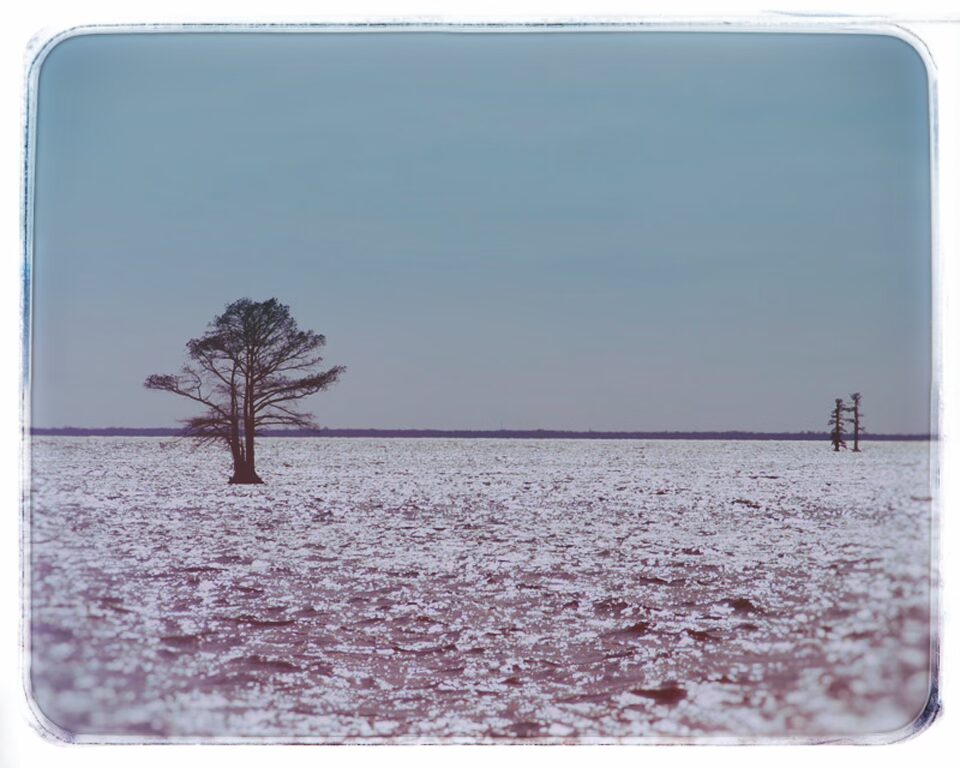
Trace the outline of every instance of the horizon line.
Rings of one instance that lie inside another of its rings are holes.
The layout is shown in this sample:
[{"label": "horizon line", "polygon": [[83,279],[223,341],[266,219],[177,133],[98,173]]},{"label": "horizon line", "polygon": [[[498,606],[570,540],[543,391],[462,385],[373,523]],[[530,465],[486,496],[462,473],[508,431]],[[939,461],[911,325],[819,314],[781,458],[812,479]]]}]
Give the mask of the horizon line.
[{"label": "horizon line", "polygon": [[[798,431],[715,430],[576,430],[550,429],[488,429],[484,430],[419,428],[337,428],[321,427],[313,429],[266,429],[256,433],[262,437],[299,438],[356,438],[369,437],[392,438],[485,438],[518,439],[690,439],[713,440],[828,440],[831,432],[810,430]],[[119,437],[190,437],[182,427],[66,427],[29,427],[29,433],[36,436]],[[860,441],[935,440],[939,437],[934,433],[861,433]],[[844,438],[853,436],[844,432]]]}]

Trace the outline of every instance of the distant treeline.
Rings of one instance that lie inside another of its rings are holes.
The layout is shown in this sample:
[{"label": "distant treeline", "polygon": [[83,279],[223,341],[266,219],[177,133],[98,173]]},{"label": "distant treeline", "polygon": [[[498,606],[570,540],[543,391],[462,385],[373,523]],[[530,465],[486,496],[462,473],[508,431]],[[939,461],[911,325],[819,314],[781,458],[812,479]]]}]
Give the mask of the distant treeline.
[{"label": "distant treeline", "polygon": [[[615,439],[646,440],[770,440],[825,441],[830,440],[830,433],[825,432],[673,431],[647,432],[603,431],[525,430],[456,430],[416,429],[310,429],[276,430],[265,429],[257,433],[264,437],[314,438],[442,438],[523,439],[583,439],[606,440]],[[127,428],[123,427],[89,428],[62,427],[58,428],[32,428],[32,435],[65,436],[152,437],[173,437],[184,436],[183,430],[175,428]],[[879,441],[928,441],[936,437],[928,434],[864,434],[860,440]]]}]

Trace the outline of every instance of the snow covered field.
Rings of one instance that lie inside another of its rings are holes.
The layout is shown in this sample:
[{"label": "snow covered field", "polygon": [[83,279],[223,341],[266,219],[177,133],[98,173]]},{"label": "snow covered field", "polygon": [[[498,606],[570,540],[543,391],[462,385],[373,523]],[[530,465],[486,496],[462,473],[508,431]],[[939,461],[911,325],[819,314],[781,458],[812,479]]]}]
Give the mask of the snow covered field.
[{"label": "snow covered field", "polygon": [[930,536],[929,443],[867,443],[862,454],[832,453],[828,444],[802,442],[264,439],[257,446],[262,486],[230,487],[227,451],[153,438],[33,438],[29,581],[32,685],[36,704],[48,719],[70,732],[111,737],[269,737],[322,739],[607,741],[640,737],[835,737],[891,732],[909,725],[926,704],[929,685]]}]

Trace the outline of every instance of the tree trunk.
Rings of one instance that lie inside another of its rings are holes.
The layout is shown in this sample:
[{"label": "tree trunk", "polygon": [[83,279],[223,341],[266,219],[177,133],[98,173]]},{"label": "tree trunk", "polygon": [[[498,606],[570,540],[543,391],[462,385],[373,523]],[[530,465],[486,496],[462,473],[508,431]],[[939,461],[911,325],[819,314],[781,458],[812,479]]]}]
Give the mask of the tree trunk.
[{"label": "tree trunk", "polygon": [[254,427],[253,418],[246,418],[245,423],[245,471],[248,477],[253,478],[246,482],[263,482],[257,475],[255,469]]},{"label": "tree trunk", "polygon": [[246,428],[245,441],[246,445],[245,452],[245,459],[242,465],[241,479],[236,480],[237,483],[252,484],[262,484],[263,480],[257,474],[255,468],[255,458],[253,434],[253,425],[251,424]]},{"label": "tree trunk", "polygon": [[[229,441],[233,462],[233,473],[228,484],[255,484],[263,482],[253,469],[251,454],[249,450],[250,441],[246,440],[246,445],[241,440],[237,392],[234,384],[231,391],[231,417]],[[246,414],[244,414],[244,423],[246,428],[247,423]]]},{"label": "tree trunk", "polygon": [[255,432],[255,416],[254,412],[252,376],[248,373],[246,378],[243,402],[243,427],[244,437],[242,469],[240,473],[235,473],[236,480],[230,480],[239,484],[262,484],[263,480],[257,475],[255,468],[255,448],[254,444]]},{"label": "tree trunk", "polygon": [[843,407],[842,400],[838,399],[835,402],[835,408],[831,420],[832,427],[831,440],[834,452],[840,452],[841,446],[845,447],[843,440],[843,416],[842,418]]},{"label": "tree trunk", "polygon": [[241,443],[239,434],[235,439],[231,441],[231,446],[233,458],[233,474],[229,481],[230,484],[263,484],[262,480],[257,474],[254,468],[252,455],[246,451]]},{"label": "tree trunk", "polygon": [[244,464],[234,470],[234,474],[229,481],[230,484],[263,484],[263,480],[258,476],[252,466],[248,464]]},{"label": "tree trunk", "polygon": [[[234,462],[233,475],[228,482],[231,484],[262,484],[263,480],[258,476],[255,470],[252,450],[246,450],[240,445],[239,436],[237,440],[238,449],[234,453]],[[250,445],[249,440],[246,445]]]},{"label": "tree trunk", "polygon": [[239,446],[233,441],[231,441],[231,446],[233,462],[233,474],[229,482],[230,484],[241,482],[241,478],[243,473],[243,461],[239,451]]}]

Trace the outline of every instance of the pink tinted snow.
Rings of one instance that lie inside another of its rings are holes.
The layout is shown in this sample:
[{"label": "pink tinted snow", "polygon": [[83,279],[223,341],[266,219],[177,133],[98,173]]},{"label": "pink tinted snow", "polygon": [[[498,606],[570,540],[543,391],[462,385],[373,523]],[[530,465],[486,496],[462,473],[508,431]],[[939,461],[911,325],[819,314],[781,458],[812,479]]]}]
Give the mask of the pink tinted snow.
[{"label": "pink tinted snow", "polygon": [[172,440],[123,438],[37,438],[33,440],[30,545],[30,658],[33,695],[43,716],[70,733],[100,737],[268,737],[328,740],[593,741],[695,737],[854,738],[900,731],[921,715],[931,686],[929,444],[869,443],[862,454],[834,453],[824,444],[796,442],[268,439],[257,449],[265,486],[227,486],[227,455]]}]

